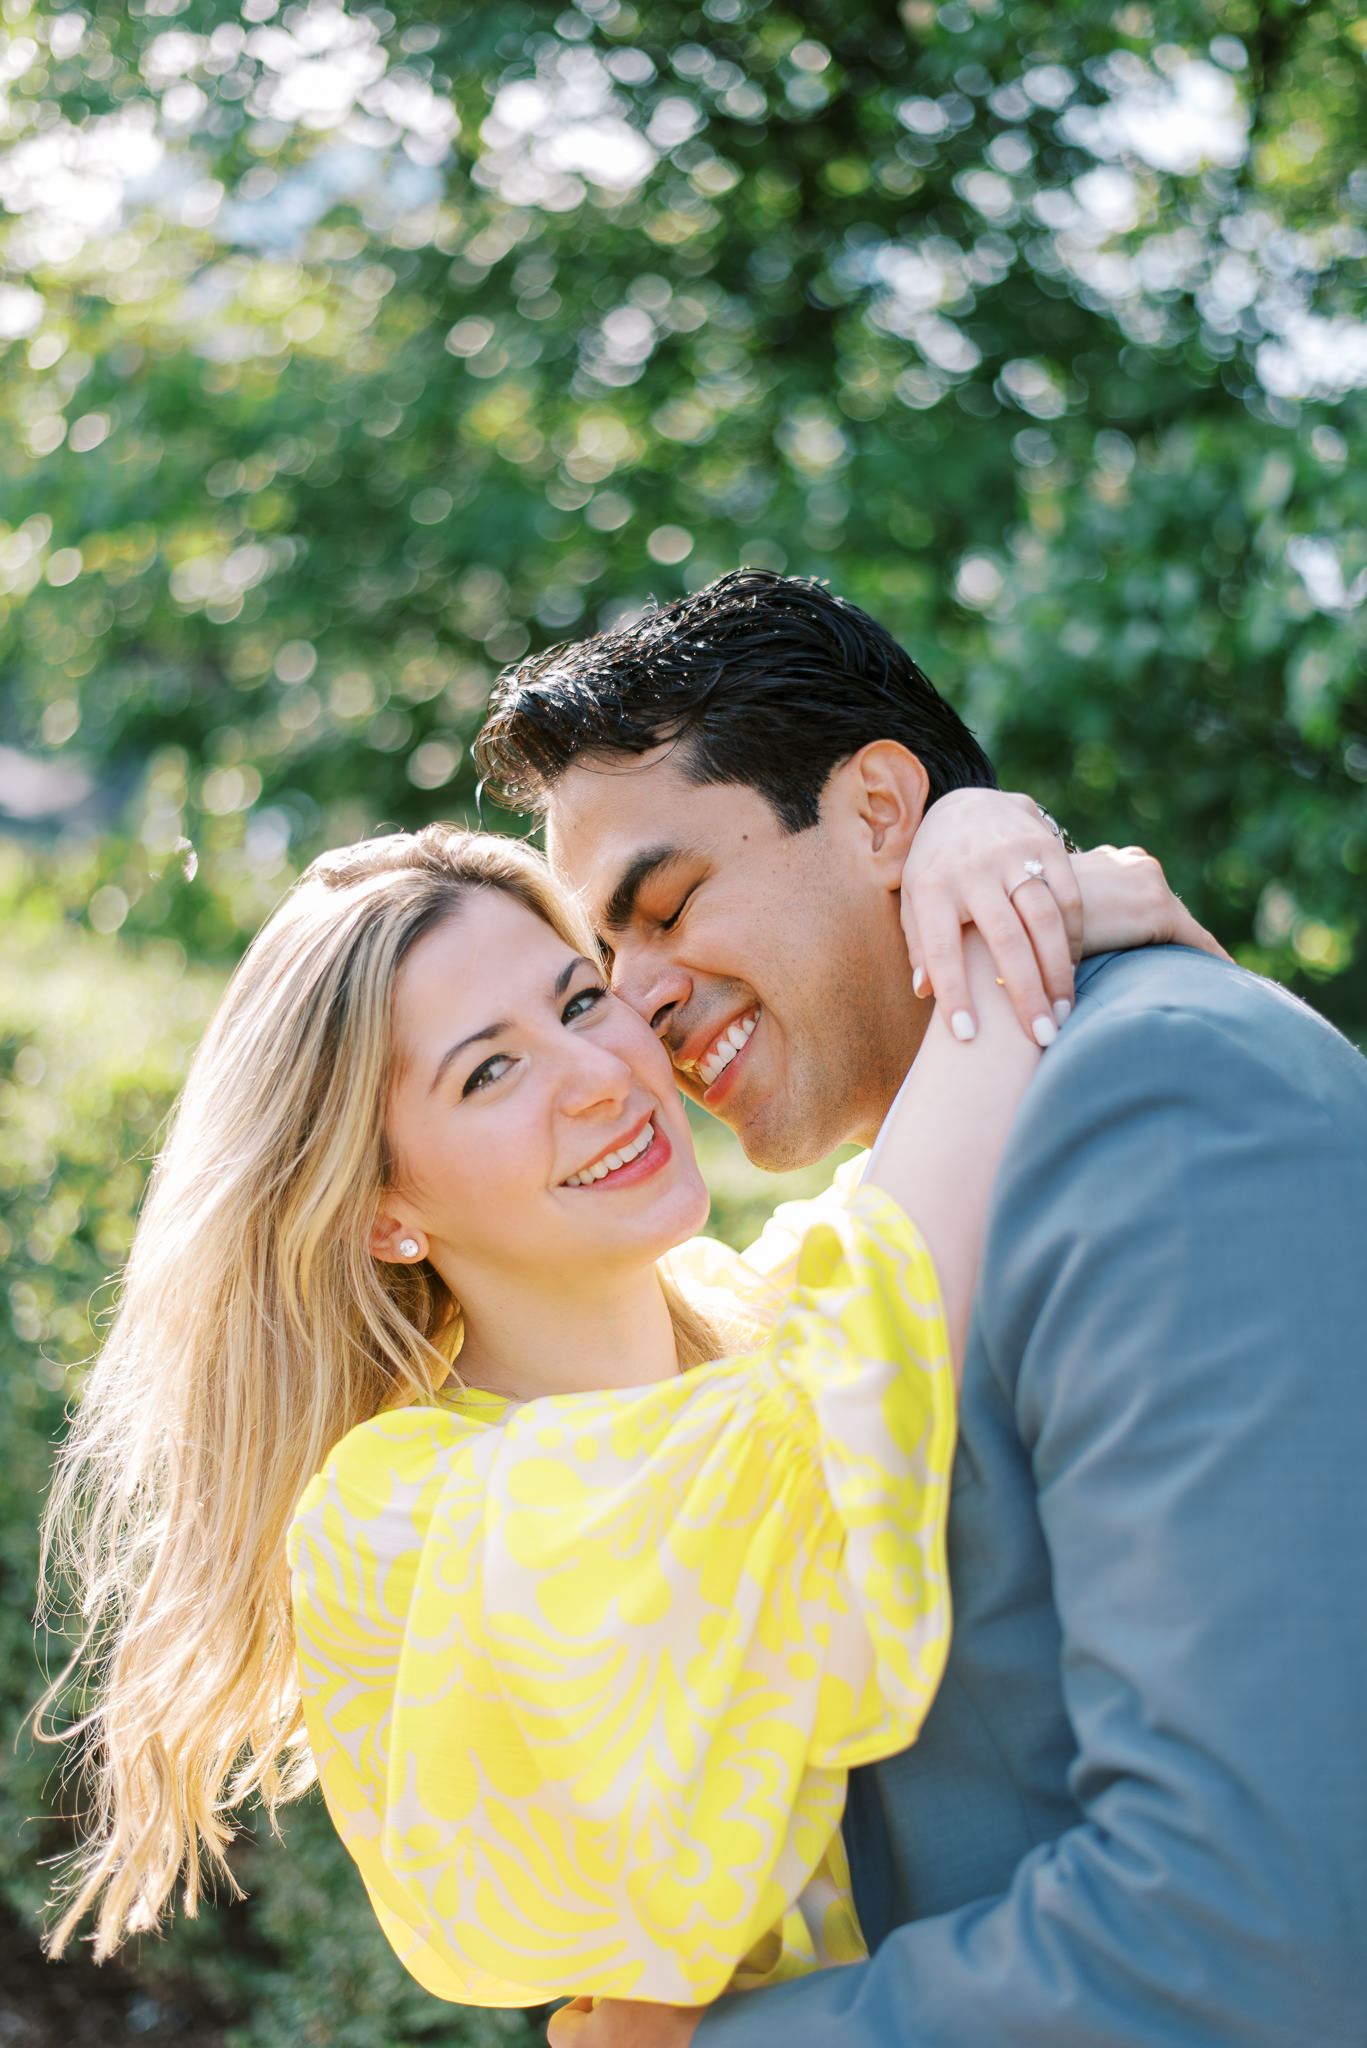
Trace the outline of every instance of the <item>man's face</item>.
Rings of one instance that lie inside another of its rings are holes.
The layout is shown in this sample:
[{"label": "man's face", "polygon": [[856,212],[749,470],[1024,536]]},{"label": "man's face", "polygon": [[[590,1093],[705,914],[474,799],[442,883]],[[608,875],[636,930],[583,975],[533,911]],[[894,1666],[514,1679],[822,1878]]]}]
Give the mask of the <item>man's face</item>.
[{"label": "man's face", "polygon": [[927,1007],[915,1000],[886,854],[843,769],[828,782],[817,826],[786,834],[766,800],[750,788],[690,782],[673,747],[640,756],[578,762],[554,784],[547,816],[547,847],[556,872],[580,896],[613,960],[613,989],[651,1023],[671,1055],[680,1087],[735,1131],[753,1162],[780,1171],[813,1162],[844,1141],[870,1142],[920,1044]]}]

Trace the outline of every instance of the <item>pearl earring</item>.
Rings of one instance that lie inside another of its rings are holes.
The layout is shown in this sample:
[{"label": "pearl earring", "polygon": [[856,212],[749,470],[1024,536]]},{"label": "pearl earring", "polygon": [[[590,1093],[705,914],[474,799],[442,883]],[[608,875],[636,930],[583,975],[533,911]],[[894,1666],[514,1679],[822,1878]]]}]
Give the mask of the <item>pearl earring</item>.
[{"label": "pearl earring", "polygon": [[406,1237],[400,1240],[398,1248],[401,1254],[407,1258],[413,1258],[417,1256],[420,1248],[417,1241],[411,1237]]}]

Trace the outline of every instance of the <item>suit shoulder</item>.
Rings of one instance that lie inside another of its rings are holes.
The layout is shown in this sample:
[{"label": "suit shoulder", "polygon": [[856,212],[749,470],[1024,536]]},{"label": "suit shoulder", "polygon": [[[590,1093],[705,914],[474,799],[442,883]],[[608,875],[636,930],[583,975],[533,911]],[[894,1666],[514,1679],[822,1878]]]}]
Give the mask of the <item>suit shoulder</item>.
[{"label": "suit shoulder", "polygon": [[1041,1081],[1062,1085],[1100,1067],[1116,1069],[1113,1078],[1120,1082],[1125,1063],[1140,1055],[1147,1074],[1166,1064],[1261,1071],[1267,1085],[1283,1085],[1293,1094],[1367,1116],[1367,1063],[1348,1040],[1314,1009],[1273,982],[1226,961],[1182,947],[1155,947],[1102,957],[1080,970],[1076,1011],[1042,1066]]}]

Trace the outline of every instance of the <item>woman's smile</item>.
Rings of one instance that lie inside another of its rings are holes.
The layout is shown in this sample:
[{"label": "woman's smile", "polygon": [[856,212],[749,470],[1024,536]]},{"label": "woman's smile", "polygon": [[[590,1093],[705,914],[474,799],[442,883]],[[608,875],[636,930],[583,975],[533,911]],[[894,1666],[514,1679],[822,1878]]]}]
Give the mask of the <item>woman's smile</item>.
[{"label": "woman's smile", "polygon": [[601,1186],[616,1188],[637,1184],[658,1172],[668,1163],[673,1153],[668,1138],[658,1129],[653,1112],[625,1140],[606,1149],[560,1184],[568,1189]]}]

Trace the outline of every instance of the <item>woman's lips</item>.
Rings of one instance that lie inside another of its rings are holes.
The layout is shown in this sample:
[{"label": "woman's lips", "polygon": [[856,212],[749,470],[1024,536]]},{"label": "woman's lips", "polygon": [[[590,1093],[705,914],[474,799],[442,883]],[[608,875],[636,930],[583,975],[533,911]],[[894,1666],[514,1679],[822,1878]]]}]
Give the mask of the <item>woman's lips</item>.
[{"label": "woman's lips", "polygon": [[654,1135],[651,1143],[636,1156],[598,1178],[580,1183],[575,1190],[586,1192],[617,1189],[636,1185],[662,1170],[672,1158],[672,1146],[655,1113],[648,1123]]}]

